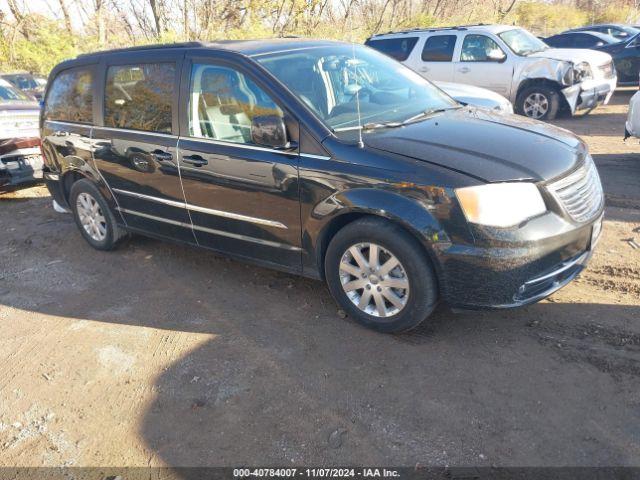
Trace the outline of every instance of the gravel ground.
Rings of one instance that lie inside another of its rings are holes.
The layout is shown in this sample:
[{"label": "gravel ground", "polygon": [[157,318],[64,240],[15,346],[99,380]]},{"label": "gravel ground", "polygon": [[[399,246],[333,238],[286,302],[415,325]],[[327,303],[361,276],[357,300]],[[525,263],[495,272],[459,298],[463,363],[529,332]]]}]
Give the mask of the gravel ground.
[{"label": "gravel ground", "polygon": [[340,464],[433,465],[640,465],[640,249],[633,249],[628,238],[640,243],[640,147],[637,141],[621,142],[630,90],[616,93],[611,105],[584,116],[554,122],[583,136],[590,145],[605,185],[608,203],[603,236],[591,264],[578,280],[540,304],[513,311],[455,314],[442,306],[426,324],[410,334],[395,336],[372,333],[342,318],[323,284],[231,261],[207,252],[137,237],[112,254],[92,250],[81,238],[70,216],[54,213],[45,188],[36,186],[0,195],[0,260],[0,466],[155,466]]}]

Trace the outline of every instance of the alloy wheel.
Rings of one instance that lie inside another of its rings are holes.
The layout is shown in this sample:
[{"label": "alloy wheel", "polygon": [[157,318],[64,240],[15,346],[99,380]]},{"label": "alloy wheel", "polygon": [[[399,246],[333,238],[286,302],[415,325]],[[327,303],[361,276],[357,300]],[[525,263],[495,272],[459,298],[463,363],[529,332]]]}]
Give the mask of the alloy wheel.
[{"label": "alloy wheel", "polygon": [[358,243],[348,248],[342,255],[339,268],[340,282],[345,293],[352,303],[362,311],[370,315],[383,318],[395,315],[405,308],[408,299],[410,288],[408,276],[403,266],[395,255],[388,250],[374,243]]},{"label": "alloy wheel", "polygon": [[528,95],[524,101],[524,112],[526,116],[531,118],[538,119],[542,118],[546,115],[549,110],[549,100],[543,93],[535,92]]},{"label": "alloy wheel", "polygon": [[94,197],[88,193],[82,192],[77,196],[76,203],[76,207],[79,219],[86,233],[94,240],[100,242],[106,238],[107,232],[107,226],[106,219],[98,203]]}]

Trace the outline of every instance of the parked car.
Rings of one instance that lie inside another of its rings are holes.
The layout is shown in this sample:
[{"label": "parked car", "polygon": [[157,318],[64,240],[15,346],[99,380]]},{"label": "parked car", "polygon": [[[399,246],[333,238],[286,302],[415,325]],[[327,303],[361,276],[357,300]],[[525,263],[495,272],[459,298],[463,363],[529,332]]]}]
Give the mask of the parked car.
[{"label": "parked car", "polygon": [[[440,298],[458,308],[516,307],[541,300],[576,277],[590,258],[600,232],[604,200],[598,173],[584,142],[566,130],[519,117],[461,105],[419,75],[389,57],[363,46],[327,41],[280,39],[143,47],[84,55],[56,66],[47,89],[41,129],[46,160],[45,181],[55,201],[71,210],[83,238],[96,249],[111,250],[129,231],[185,243],[325,281],[341,308],[361,324],[388,333],[413,328],[428,316]],[[132,165],[132,153],[153,164],[153,168]]]},{"label": "parked car", "polygon": [[432,82],[450,96],[463,105],[467,105],[499,111],[505,113],[514,113],[513,104],[505,97],[490,90],[470,85],[460,84],[448,82]]},{"label": "parked car", "polygon": [[569,31],[541,39],[549,46],[555,48],[572,48],[599,49],[606,46],[619,43],[620,39],[607,34],[593,31]]},{"label": "parked car", "polygon": [[613,58],[618,78],[618,85],[632,85],[637,86],[640,78],[640,35],[625,38],[621,40],[610,35],[597,32],[581,31],[567,32],[544,39],[545,43],[556,48],[587,48],[599,50],[610,54]]},{"label": "parked car", "polygon": [[44,90],[46,83],[46,79],[29,73],[13,73],[11,74],[2,74],[1,78],[9,82],[18,89],[25,93],[26,93],[38,100],[42,100]]},{"label": "parked car", "polygon": [[39,146],[39,122],[40,108],[38,103],[32,98],[16,89],[10,84],[4,80],[0,79],[0,187],[11,186],[41,178],[43,163]]},{"label": "parked car", "polygon": [[575,32],[582,31],[597,32],[609,35],[621,40],[626,40],[639,34],[640,30],[637,26],[625,24],[594,24],[586,26],[571,29],[564,32]]},{"label": "parked car", "polygon": [[624,138],[625,140],[630,137],[640,138],[640,92],[636,92],[632,97],[629,104],[627,120],[625,126],[625,134]]},{"label": "parked car", "polygon": [[617,79],[611,56],[605,53],[588,50],[553,49],[524,29],[503,25],[478,25],[472,26],[432,29],[420,29],[376,35],[366,41],[366,45],[391,55],[422,75],[434,81],[449,81],[474,85],[495,91],[512,101],[516,112],[535,119],[553,119],[562,108],[572,113],[578,110],[590,110],[601,104],[607,104],[615,90]]}]

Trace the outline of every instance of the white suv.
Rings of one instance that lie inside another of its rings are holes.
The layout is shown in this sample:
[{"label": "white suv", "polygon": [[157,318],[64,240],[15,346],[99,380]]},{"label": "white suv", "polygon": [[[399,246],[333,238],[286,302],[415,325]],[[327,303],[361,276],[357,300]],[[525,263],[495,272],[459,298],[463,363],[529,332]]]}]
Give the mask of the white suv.
[{"label": "white suv", "polygon": [[611,55],[601,52],[583,49],[553,49],[525,29],[504,25],[473,25],[447,28],[419,29],[375,35],[367,40],[367,45],[395,58],[432,81],[447,81],[484,87],[504,96],[513,102],[516,112],[537,119],[552,119],[562,107],[573,114],[577,110],[591,110],[600,104],[607,104],[616,87],[617,78]]}]

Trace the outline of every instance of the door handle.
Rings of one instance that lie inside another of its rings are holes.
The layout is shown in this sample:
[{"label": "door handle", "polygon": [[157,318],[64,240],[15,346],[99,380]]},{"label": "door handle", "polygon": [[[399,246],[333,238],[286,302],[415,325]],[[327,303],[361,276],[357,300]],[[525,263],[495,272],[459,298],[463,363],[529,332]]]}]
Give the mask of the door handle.
[{"label": "door handle", "polygon": [[171,161],[173,157],[171,153],[159,150],[154,150],[156,151],[150,152],[157,161],[162,162]]},{"label": "door handle", "polygon": [[55,131],[54,133],[53,131],[53,136],[58,137],[65,137],[70,135],[71,134],[67,131]]},{"label": "door handle", "polygon": [[462,67],[457,70],[461,73],[467,73],[471,70],[470,69],[469,67]]},{"label": "door handle", "polygon": [[192,165],[196,167],[200,167],[208,164],[208,161],[199,155],[193,155],[189,156],[184,156],[182,159],[183,162]]}]

